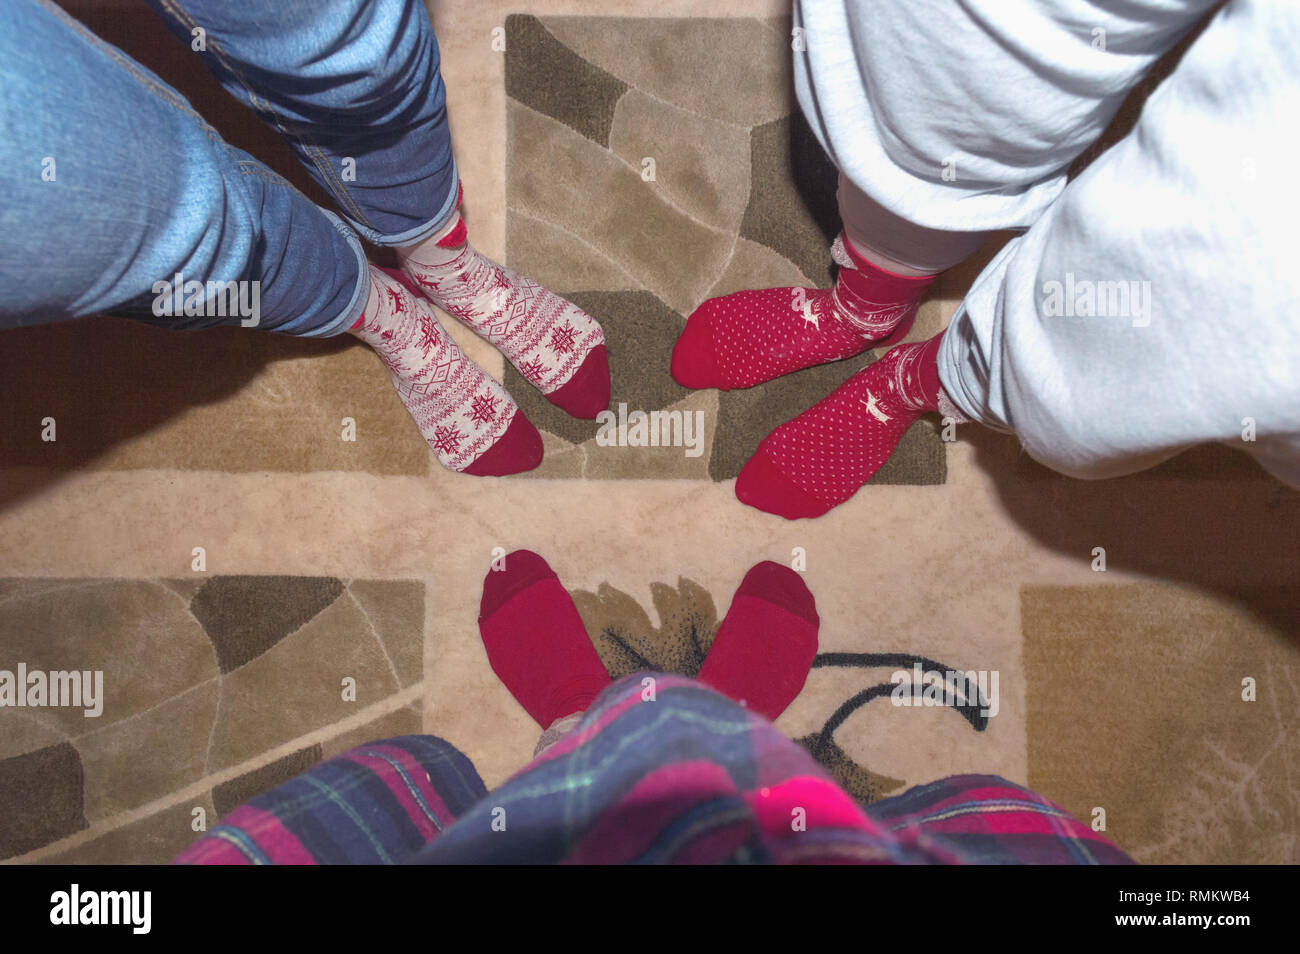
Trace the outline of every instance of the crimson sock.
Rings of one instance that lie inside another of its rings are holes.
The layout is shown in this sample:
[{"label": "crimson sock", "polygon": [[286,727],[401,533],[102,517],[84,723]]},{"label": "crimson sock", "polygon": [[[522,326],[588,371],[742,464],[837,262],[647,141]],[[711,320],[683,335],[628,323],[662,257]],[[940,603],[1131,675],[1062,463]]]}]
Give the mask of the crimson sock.
[{"label": "crimson sock", "polygon": [[831,251],[840,268],[833,289],[781,288],[742,291],[706,301],[691,315],[674,348],[671,372],[678,383],[691,388],[745,388],[811,366],[856,355],[873,346],[885,347],[905,337],[912,325],[920,299],[936,277],[903,277],[879,268],[860,256],[841,234]]},{"label": "crimson sock", "polygon": [[610,374],[602,327],[578,307],[543,287],[482,255],[469,243],[463,219],[458,212],[446,229],[417,247],[403,250],[402,268],[432,302],[466,324],[500,350],[522,376],[541,391],[554,404],[578,418],[594,418],[609,406]]},{"label": "crimson sock", "polygon": [[735,493],[742,503],[791,519],[820,516],[851,497],[889,459],[907,429],[925,412],[938,409],[941,391],[936,358],[942,334],[923,343],[899,345],[849,379],[825,399],[768,435],[738,476]]},{"label": "crimson sock", "polygon": [[374,348],[388,368],[393,385],[441,464],[448,469],[478,476],[504,475],[534,469],[543,457],[540,435],[500,384],[486,374],[458,348],[441,327],[430,305],[406,285],[407,279],[399,273],[370,266],[371,293],[363,314],[351,332]]},{"label": "crimson sock", "polygon": [[797,572],[774,562],[763,562],[750,569],[736,592],[697,677],[701,681],[773,721],[790,705],[803,687],[817,651],[819,620],[813,596]]},{"label": "crimson sock", "polygon": [[515,698],[544,729],[552,725],[557,719],[586,709],[611,680],[592,645],[572,600],[543,558],[528,550],[518,550],[505,557],[505,570],[490,570],[485,578],[478,624],[491,667]]}]

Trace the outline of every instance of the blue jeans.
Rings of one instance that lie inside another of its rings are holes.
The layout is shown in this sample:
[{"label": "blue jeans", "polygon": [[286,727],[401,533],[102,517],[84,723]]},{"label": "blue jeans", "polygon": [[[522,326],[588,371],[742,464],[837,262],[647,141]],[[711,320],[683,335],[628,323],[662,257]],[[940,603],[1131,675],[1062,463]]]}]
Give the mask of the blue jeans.
[{"label": "blue jeans", "polygon": [[332,195],[342,218],[317,206],[252,156],[227,144],[182,95],[46,0],[4,0],[0,14],[0,329],[95,314],[117,314],[184,330],[231,323],[302,336],[338,335],[354,323],[370,291],[359,232],[376,245],[407,246],[434,234],[454,214],[459,184],[450,142],[436,40],[420,0],[147,0],[226,87],[284,137],[311,175]]}]

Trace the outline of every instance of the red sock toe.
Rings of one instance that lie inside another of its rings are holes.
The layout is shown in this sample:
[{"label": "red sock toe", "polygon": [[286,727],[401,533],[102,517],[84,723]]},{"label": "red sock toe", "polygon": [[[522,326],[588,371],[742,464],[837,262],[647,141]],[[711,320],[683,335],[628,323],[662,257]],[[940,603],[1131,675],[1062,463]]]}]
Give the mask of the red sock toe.
[{"label": "red sock toe", "polygon": [[742,469],[737,479],[735,493],[738,500],[751,507],[789,519],[814,518],[824,515],[831,507],[791,481],[777,463],[777,459],[766,453],[766,440]]},{"label": "red sock toe", "polygon": [[569,381],[554,391],[546,395],[549,401],[576,418],[594,419],[602,411],[608,409],[611,391],[610,372],[606,347],[600,344],[591,351]]},{"label": "red sock toe", "polygon": [[477,476],[502,476],[529,471],[537,467],[543,458],[543,446],[540,433],[521,411],[517,411],[503,435],[487,450],[461,472]]},{"label": "red sock toe", "polygon": [[819,624],[819,616],[816,610],[815,600],[800,574],[788,567],[771,561],[765,561],[754,566],[746,575],[735,595],[761,598],[778,607],[815,625]]},{"label": "red sock toe", "polygon": [[515,698],[544,729],[560,718],[586,709],[611,680],[590,642],[576,607],[550,567],[536,554],[522,549],[505,557],[505,569],[489,571],[484,582],[479,625],[490,665]]},{"label": "red sock toe", "polygon": [[713,350],[713,337],[709,319],[711,302],[706,302],[692,314],[674,346],[670,369],[671,376],[682,386],[693,389],[725,388],[727,383],[719,372]]},{"label": "red sock toe", "polygon": [[813,596],[797,573],[779,564],[764,561],[751,569],[735,594],[697,679],[774,721],[802,690],[816,654],[819,620]]},{"label": "red sock toe", "polygon": [[480,620],[487,619],[515,596],[535,583],[544,580],[558,580],[557,576],[543,557],[532,551],[520,549],[510,553],[502,562],[502,569],[492,569],[485,578],[480,605]]}]

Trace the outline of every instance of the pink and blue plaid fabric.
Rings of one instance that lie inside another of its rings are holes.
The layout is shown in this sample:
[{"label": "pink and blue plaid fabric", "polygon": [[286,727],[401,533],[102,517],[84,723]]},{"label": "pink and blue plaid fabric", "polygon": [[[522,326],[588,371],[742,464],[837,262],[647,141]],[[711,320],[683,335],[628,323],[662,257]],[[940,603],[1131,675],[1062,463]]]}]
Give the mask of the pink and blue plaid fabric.
[{"label": "pink and blue plaid fabric", "polygon": [[538,864],[710,863],[1099,864],[1132,862],[1104,837],[1043,797],[995,776],[969,775],[944,779],[862,808],[803,750],[765,720],[698,683],[680,676],[644,673],[621,679],[602,694],[574,731],[489,795],[468,759],[447,743],[429,736],[409,736],[374,742],[327,761],[235,810],[176,859],[178,863],[515,863]]}]

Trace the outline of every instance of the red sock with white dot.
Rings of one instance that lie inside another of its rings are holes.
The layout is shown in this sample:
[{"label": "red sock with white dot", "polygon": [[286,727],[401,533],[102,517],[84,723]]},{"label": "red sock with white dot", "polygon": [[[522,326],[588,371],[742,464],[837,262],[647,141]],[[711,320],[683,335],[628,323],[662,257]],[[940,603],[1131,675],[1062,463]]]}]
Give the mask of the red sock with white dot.
[{"label": "red sock with white dot", "polygon": [[920,299],[936,277],[904,277],[885,270],[864,259],[841,234],[832,247],[832,257],[840,266],[835,285],[831,290],[793,287],[741,291],[706,301],[695,310],[674,347],[671,372],[678,383],[691,388],[742,389],[811,366],[857,355],[871,347],[886,347],[905,337],[912,325]]},{"label": "red sock with white dot", "polygon": [[609,368],[602,327],[581,309],[543,287],[482,255],[470,244],[459,210],[447,227],[421,245],[402,250],[402,269],[434,304],[466,324],[500,350],[522,376],[541,391],[554,404],[576,417],[594,418],[609,406],[610,390]]},{"label": "red sock with white dot", "polygon": [[441,327],[431,306],[409,286],[404,275],[370,266],[371,292],[365,310],[351,331],[381,355],[400,397],[441,464],[448,469],[478,476],[497,476],[531,470],[542,460],[541,436],[503,388],[463,353]]},{"label": "red sock with white dot", "polygon": [[737,477],[736,497],[750,506],[791,519],[820,516],[852,497],[887,461],[906,432],[924,412],[938,410],[942,399],[949,408],[942,391],[936,360],[942,334],[925,342],[897,346],[856,374],[825,399],[768,435]]}]

